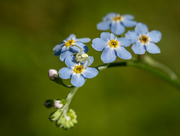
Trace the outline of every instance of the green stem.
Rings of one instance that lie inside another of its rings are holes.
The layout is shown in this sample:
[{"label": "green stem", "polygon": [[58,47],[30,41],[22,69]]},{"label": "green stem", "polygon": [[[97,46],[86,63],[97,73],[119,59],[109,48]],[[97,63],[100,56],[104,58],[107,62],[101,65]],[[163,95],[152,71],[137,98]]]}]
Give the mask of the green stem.
[{"label": "green stem", "polygon": [[78,89],[78,87],[73,87],[71,91],[66,98],[66,103],[62,110],[64,111],[64,115],[68,115],[67,114],[69,108],[70,102],[71,104],[72,98],[73,98],[75,94]]},{"label": "green stem", "polygon": [[106,64],[101,65],[96,67],[99,71],[104,70],[108,68],[115,67],[127,66],[134,67],[150,72],[159,77],[174,87],[178,90],[180,91],[180,84],[178,80],[175,80],[173,79],[164,72],[163,72],[156,68],[150,65],[145,64],[140,61],[130,61],[126,62],[117,62]]},{"label": "green stem", "polygon": [[147,55],[143,57],[143,62],[159,69],[160,69],[168,74],[169,74],[169,75],[173,80],[177,80],[178,79],[176,74],[170,69],[166,66],[165,65],[158,62],[149,56],[148,57]]}]

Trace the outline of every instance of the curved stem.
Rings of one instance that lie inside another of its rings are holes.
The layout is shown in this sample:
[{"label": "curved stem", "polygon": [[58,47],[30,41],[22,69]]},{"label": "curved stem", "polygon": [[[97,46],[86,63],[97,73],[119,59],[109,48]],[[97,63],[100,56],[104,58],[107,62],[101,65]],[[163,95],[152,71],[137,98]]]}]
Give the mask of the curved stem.
[{"label": "curved stem", "polygon": [[127,66],[134,67],[150,72],[159,77],[174,87],[178,90],[180,91],[180,82],[177,80],[172,79],[172,78],[165,73],[159,70],[154,67],[153,67],[150,65],[145,64],[140,61],[129,61],[127,62],[117,62],[106,64],[101,65],[96,67],[99,71],[104,70],[108,68],[115,67]]},{"label": "curved stem", "polygon": [[169,74],[169,75],[173,80],[177,80],[178,79],[176,74],[170,69],[166,66],[165,65],[158,62],[149,56],[148,57],[147,55],[143,57],[144,64],[145,63],[146,63],[152,66],[162,70],[168,74]]}]

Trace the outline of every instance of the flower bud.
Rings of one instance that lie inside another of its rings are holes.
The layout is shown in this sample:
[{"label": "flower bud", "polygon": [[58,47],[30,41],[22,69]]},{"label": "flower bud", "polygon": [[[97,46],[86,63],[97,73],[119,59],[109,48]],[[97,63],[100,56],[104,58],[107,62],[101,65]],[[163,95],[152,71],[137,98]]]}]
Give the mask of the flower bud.
[{"label": "flower bud", "polygon": [[68,115],[64,115],[60,116],[60,117],[56,122],[57,127],[60,127],[66,130],[71,128],[74,127],[74,126],[77,122],[77,117],[75,113],[72,109],[70,109],[67,114]]},{"label": "flower bud", "polygon": [[70,109],[68,113],[68,116],[72,117],[71,118],[72,123],[75,124],[77,123],[77,116],[74,110]]},{"label": "flower bud", "polygon": [[58,73],[57,70],[53,69],[49,69],[48,74],[48,75],[51,81],[52,80],[53,80],[58,77]]},{"label": "flower bud", "polygon": [[60,101],[62,100],[56,100],[54,103],[54,107],[57,109],[62,108],[64,106],[62,102]]},{"label": "flower bud", "polygon": [[44,105],[46,108],[50,108],[54,106],[54,100],[46,100],[44,104]]},{"label": "flower bud", "polygon": [[50,115],[49,119],[54,122],[54,121],[58,120],[62,112],[59,110],[58,110],[54,112]]}]

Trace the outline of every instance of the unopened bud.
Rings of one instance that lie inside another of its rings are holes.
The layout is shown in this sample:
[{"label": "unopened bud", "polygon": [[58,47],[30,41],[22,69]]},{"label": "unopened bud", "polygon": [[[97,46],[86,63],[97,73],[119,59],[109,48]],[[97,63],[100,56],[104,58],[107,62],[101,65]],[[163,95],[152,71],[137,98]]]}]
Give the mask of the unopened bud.
[{"label": "unopened bud", "polygon": [[71,120],[73,124],[76,124],[77,122],[77,116],[74,110],[70,109],[68,113],[68,116],[71,117]]},{"label": "unopened bud", "polygon": [[56,100],[54,103],[54,107],[58,109],[63,107],[63,102],[62,104],[61,100]]},{"label": "unopened bud", "polygon": [[58,110],[54,112],[50,115],[49,119],[54,122],[54,121],[58,120],[62,112],[59,110]]},{"label": "unopened bud", "polygon": [[60,127],[66,130],[71,128],[74,127],[74,126],[77,122],[77,117],[75,113],[72,109],[70,109],[67,114],[68,115],[64,115],[60,116],[60,117],[56,122],[57,127]]},{"label": "unopened bud", "polygon": [[44,105],[46,108],[50,108],[54,106],[54,100],[46,100],[44,104]]},{"label": "unopened bud", "polygon": [[49,78],[52,80],[53,80],[58,77],[58,73],[57,70],[53,69],[49,69],[48,74]]}]

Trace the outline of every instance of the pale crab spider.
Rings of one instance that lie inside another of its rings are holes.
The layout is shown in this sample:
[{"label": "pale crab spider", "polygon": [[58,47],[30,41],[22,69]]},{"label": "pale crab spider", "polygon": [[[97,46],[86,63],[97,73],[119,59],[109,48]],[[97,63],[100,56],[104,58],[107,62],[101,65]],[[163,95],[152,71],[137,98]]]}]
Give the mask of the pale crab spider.
[{"label": "pale crab spider", "polygon": [[88,62],[86,66],[85,65],[85,69],[88,67],[89,63],[89,58],[88,54],[85,53],[81,54],[83,51],[80,47],[76,45],[71,45],[74,46],[75,46],[81,50],[76,54],[75,52],[74,56],[75,56],[77,61],[80,62],[84,62],[84,64],[83,64],[84,66],[86,59]]}]

